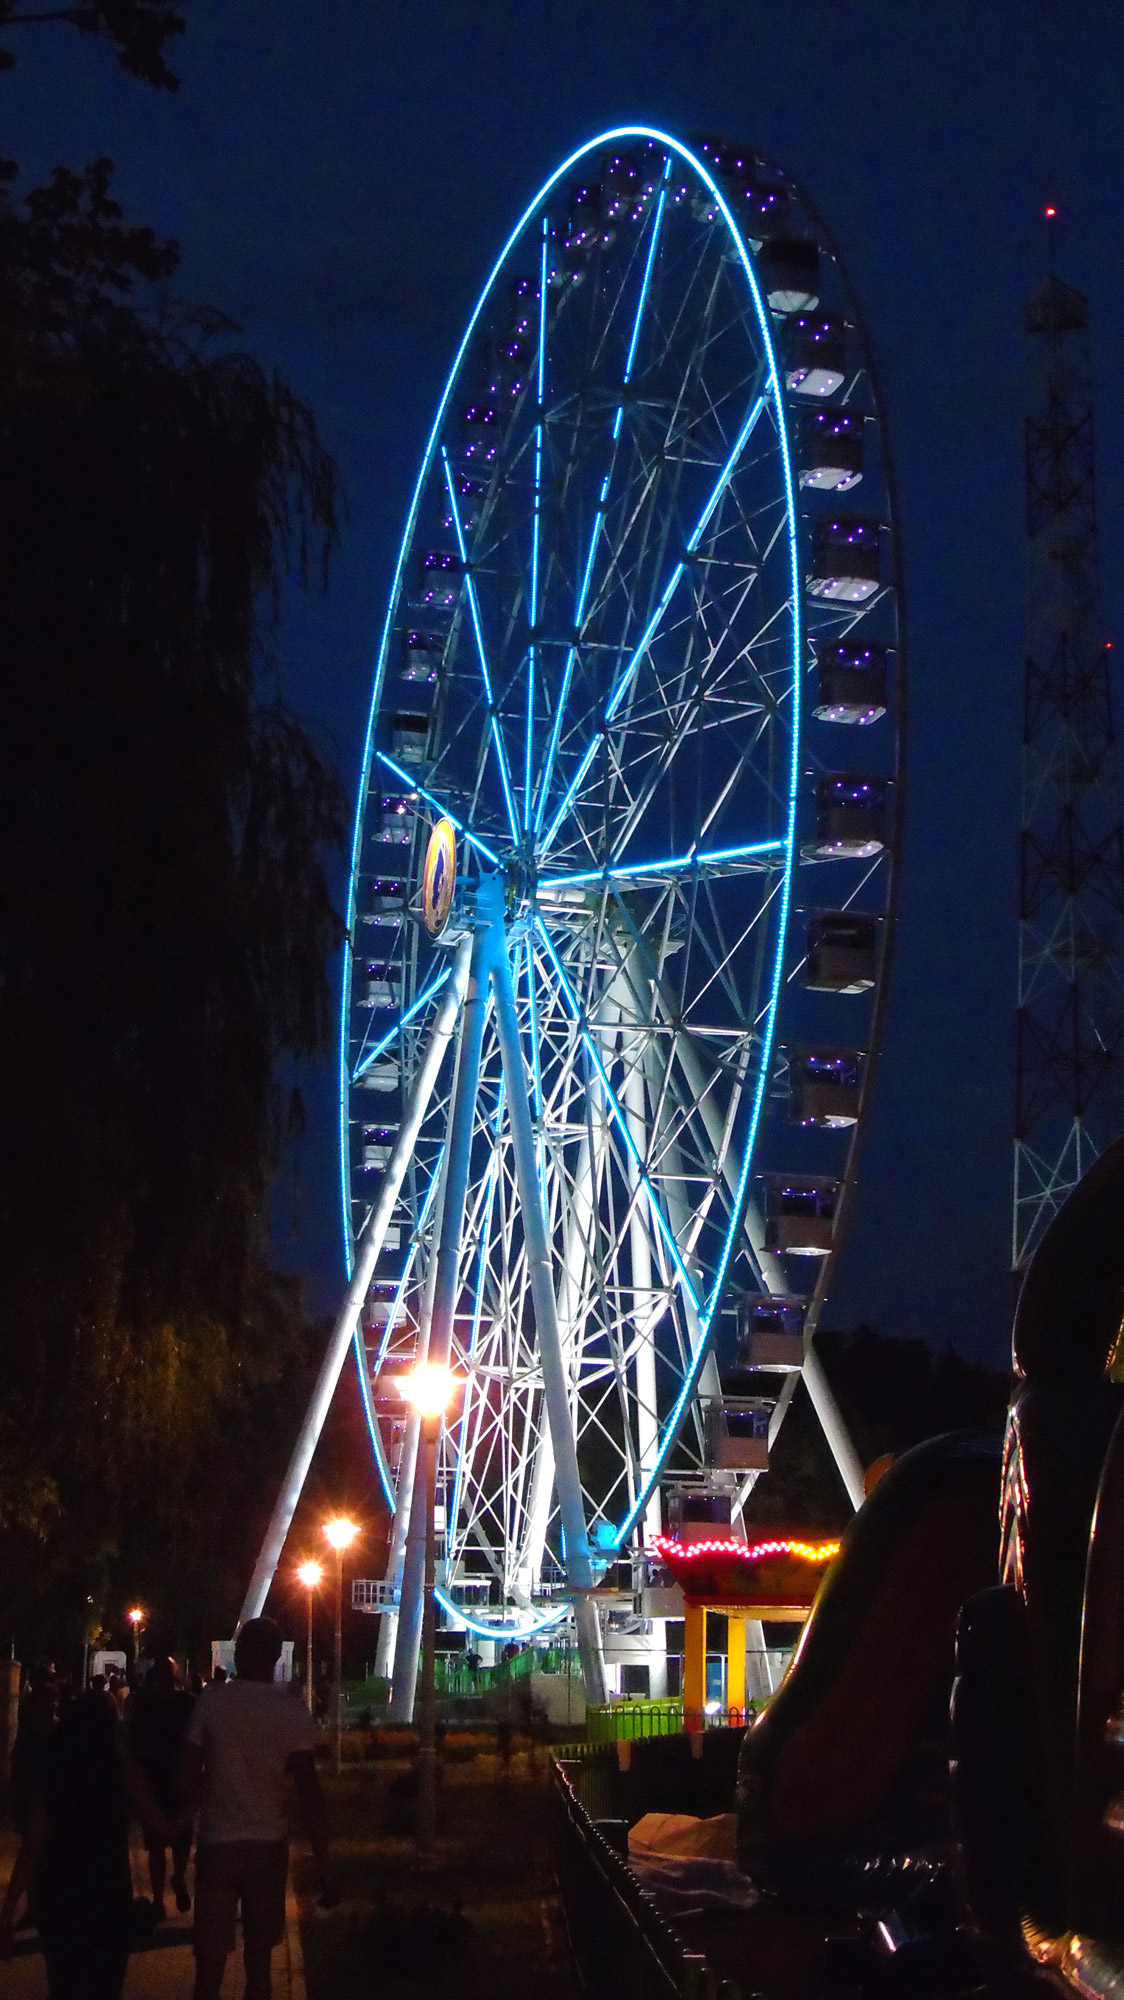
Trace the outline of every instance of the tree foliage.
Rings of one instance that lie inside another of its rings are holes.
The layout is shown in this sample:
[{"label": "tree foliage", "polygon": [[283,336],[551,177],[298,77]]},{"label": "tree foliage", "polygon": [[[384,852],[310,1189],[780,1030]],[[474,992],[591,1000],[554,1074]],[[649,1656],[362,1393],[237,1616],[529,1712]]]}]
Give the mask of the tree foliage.
[{"label": "tree foliage", "polygon": [[[185,31],[184,19],[161,0],[93,0],[89,3],[57,8],[22,5],[19,0],[0,0],[0,32],[35,25],[63,23],[76,27],[81,33],[107,41],[114,49],[121,69],[160,88],[177,91],[180,82],[168,67],[163,54],[169,40]],[[11,68],[16,60],[11,50],[0,48],[0,69]]]},{"label": "tree foliage", "polygon": [[[847,1334],[824,1330],[816,1335],[816,1346],[863,1466],[891,1452],[895,1456],[930,1437],[961,1428],[1003,1429],[1010,1383],[1010,1376],[970,1361],[949,1347],[939,1354],[921,1340],[892,1337],[864,1325]],[[834,1528],[844,1527],[852,1512],[815,1413],[801,1385],[771,1454],[769,1472],[754,1488],[746,1513],[757,1521]]]},{"label": "tree foliage", "polygon": [[[138,1566],[199,1559],[201,1533],[224,1534],[213,1510],[244,1503],[247,1458],[272,1454],[258,1420],[302,1364],[308,1341],[295,1289],[268,1270],[264,1225],[270,1178],[294,1108],[278,1099],[278,1059],[317,1054],[329,1035],[327,960],[343,934],[327,890],[322,853],[342,840],[343,799],[335,773],[273,689],[272,637],[287,574],[321,575],[336,534],[336,477],[305,404],[235,344],[227,321],[172,306],[152,286],[175,270],[176,248],[123,221],[105,159],[0,208],[0,612],[4,714],[0,748],[0,1328],[6,1394],[0,1407],[0,1589],[29,1616],[29,1593],[60,1608],[134,1586]],[[112,27],[161,9],[96,9]]]}]

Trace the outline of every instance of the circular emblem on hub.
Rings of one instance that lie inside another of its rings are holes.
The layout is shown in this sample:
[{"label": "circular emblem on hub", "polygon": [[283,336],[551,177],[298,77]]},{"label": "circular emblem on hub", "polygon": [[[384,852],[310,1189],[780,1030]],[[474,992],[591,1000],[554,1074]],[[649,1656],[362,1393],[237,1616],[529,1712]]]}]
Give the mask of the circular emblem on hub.
[{"label": "circular emblem on hub", "polygon": [[449,818],[442,818],[433,827],[425,855],[422,883],[422,913],[425,926],[431,937],[437,938],[444,929],[450,915],[456,879],[456,830]]}]

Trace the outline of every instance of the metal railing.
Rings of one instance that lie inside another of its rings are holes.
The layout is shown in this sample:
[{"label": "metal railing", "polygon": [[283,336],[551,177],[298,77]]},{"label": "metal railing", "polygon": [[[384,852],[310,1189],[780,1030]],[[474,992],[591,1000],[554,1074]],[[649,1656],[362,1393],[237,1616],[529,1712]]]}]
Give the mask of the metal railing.
[{"label": "metal railing", "polygon": [[723,1728],[745,1728],[762,1709],[764,1702],[750,1701],[744,1708],[726,1709],[712,1705],[703,1711],[685,1711],[681,1700],[673,1698],[660,1699],[623,1698],[586,1708],[586,1739],[592,1744],[641,1740]]},{"label": "metal railing", "polygon": [[[599,1826],[571,1780],[575,1761],[555,1759],[553,1769],[556,1812],[555,1856],[558,1884],[570,1942],[584,1992],[594,2000],[740,2000],[739,1990],[733,1981],[720,1979],[704,1955],[694,1950],[660,1912],[655,1897],[642,1886],[627,1866],[627,1821],[603,1816]],[[580,1762],[583,1794],[597,1758],[591,1755]],[[608,1776],[610,1767],[603,1748],[599,1756]]]},{"label": "metal railing", "polygon": [[451,1696],[470,1696],[511,1685],[537,1672],[552,1675],[581,1674],[576,1647],[562,1646],[537,1649],[527,1647],[490,1667],[473,1667],[468,1665],[463,1654],[438,1656],[436,1663],[437,1692]]}]

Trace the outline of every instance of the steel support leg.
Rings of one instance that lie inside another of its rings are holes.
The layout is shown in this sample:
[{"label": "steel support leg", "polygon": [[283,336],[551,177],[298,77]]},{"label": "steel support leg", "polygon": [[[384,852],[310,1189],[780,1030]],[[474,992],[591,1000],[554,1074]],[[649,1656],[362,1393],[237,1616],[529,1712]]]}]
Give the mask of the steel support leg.
[{"label": "steel support leg", "polygon": [[[862,1466],[812,1340],[808,1340],[803,1367],[804,1381],[851,1504],[858,1510],[864,1496]],[[685,1034],[678,1037],[675,1050],[692,1096],[699,1105],[710,1141],[717,1148],[721,1145],[720,1122],[699,1057]],[[757,1204],[751,1199],[746,1201],[743,1226],[766,1288],[771,1293],[784,1296],[788,1289],[781,1260],[764,1248],[764,1222]],[[735,1196],[741,1165],[727,1148],[723,1155],[723,1171],[731,1196]]]},{"label": "steel support leg", "polygon": [[857,1511],[864,1499],[864,1471],[829,1383],[820,1357],[810,1341],[804,1353],[803,1378],[851,1503]]},{"label": "steel support leg", "polygon": [[[481,879],[453,1088],[431,1311],[428,1326],[423,1326],[418,1361],[434,1367],[448,1367],[451,1353],[485,1017],[490,963],[495,947],[487,888],[492,878]],[[423,1616],[425,1548],[424,1508],[413,1505],[407,1531],[391,1693],[391,1714],[395,1722],[413,1720]],[[415,1462],[412,1490],[416,1503],[423,1485]],[[415,1454],[423,1446],[420,1426],[416,1433]]]},{"label": "steel support leg", "polygon": [[505,940],[503,936],[501,888],[497,879],[491,889],[495,904],[497,945],[492,964],[497,1028],[506,1087],[529,1284],[533,1302],[544,1398],[555,1463],[555,1482],[565,1542],[565,1565],[572,1597],[587,1700],[596,1704],[605,1701],[604,1670],[598,1614],[592,1595],[595,1580],[587,1532],[574,1433],[572,1427],[545,1218],[536,1159],[526,1071],[520,1039]]},{"label": "steel support leg", "polygon": [[462,944],[430,1034],[429,1041],[383,1179],[377,1203],[357,1243],[351,1281],[332,1330],[331,1337],[239,1617],[239,1625],[261,1614],[331,1401],[368,1292],[376,1264],[460,1008],[468,972],[468,948]]},{"label": "steel support leg", "polygon": [[688,1600],[685,1607],[683,1684],[684,1726],[687,1733],[701,1733],[705,1727],[707,1616],[705,1607]]}]

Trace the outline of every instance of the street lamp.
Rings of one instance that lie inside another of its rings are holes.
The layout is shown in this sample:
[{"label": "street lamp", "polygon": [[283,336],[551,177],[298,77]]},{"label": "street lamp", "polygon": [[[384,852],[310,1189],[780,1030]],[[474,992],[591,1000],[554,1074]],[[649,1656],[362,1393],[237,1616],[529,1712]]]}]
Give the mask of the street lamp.
[{"label": "street lamp", "polygon": [[141,1607],[133,1607],[127,1612],[127,1617],[132,1629],[132,1659],[133,1681],[136,1681],[138,1667],[140,1635],[145,1621],[145,1613]]},{"label": "street lamp", "polygon": [[306,1698],[307,1707],[311,1716],[314,1710],[313,1687],[313,1597],[324,1576],[322,1566],[313,1560],[307,1560],[299,1566],[296,1573],[298,1580],[307,1592]]},{"label": "street lamp", "polygon": [[437,1787],[435,1656],[436,1611],[435,1598],[436,1570],[436,1528],[435,1521],[437,1450],[442,1420],[458,1384],[449,1368],[429,1365],[419,1367],[405,1381],[406,1394],[420,1417],[425,1450],[425,1553],[422,1641],[421,1709],[419,1734],[416,1839],[418,1862],[423,1867],[435,1866]]},{"label": "street lamp", "polygon": [[334,1641],[334,1706],[333,1721],[334,1743],[334,1768],[338,1775],[342,1768],[342,1572],[343,1554],[360,1532],[357,1525],[344,1517],[335,1517],[323,1525],[323,1532],[336,1556],[335,1626]]}]

